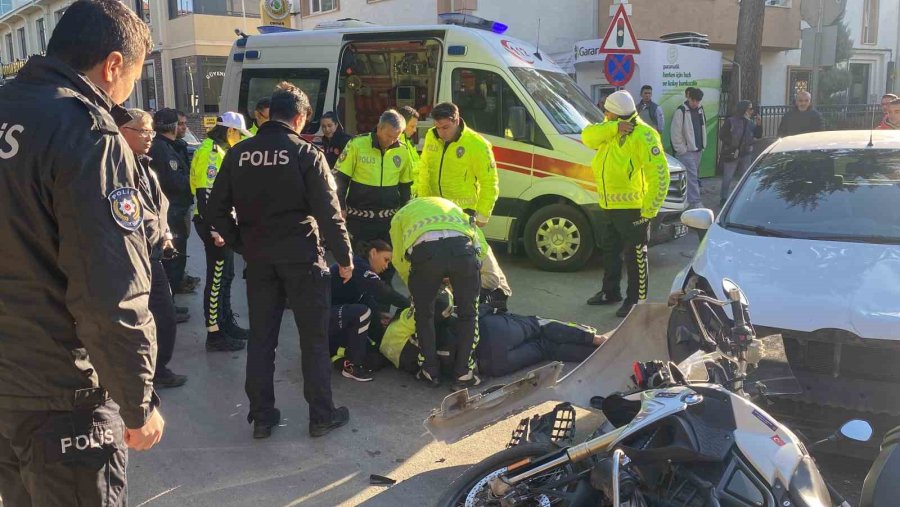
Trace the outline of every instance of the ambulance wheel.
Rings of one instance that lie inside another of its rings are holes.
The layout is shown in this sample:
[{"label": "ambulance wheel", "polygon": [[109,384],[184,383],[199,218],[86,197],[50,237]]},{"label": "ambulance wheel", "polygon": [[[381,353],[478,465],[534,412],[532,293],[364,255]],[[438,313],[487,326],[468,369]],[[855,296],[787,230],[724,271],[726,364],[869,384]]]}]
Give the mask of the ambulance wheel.
[{"label": "ambulance wheel", "polygon": [[567,204],[553,204],[539,209],[532,214],[526,223],[524,230],[524,245],[527,255],[538,268],[546,271],[565,272],[576,271],[582,268],[592,257],[595,246],[593,235],[588,219],[577,209]]}]

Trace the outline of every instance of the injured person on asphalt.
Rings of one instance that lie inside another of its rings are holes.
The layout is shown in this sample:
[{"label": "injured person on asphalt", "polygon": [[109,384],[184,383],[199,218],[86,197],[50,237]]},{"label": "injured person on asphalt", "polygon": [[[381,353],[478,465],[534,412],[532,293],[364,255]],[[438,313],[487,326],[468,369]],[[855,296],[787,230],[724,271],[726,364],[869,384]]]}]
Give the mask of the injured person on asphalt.
[{"label": "injured person on asphalt", "polygon": [[[478,324],[479,332],[475,355],[478,372],[484,376],[499,377],[545,361],[581,362],[606,341],[606,336],[598,334],[596,329],[589,326],[573,323],[567,323],[535,316],[525,316],[509,313],[498,313],[491,305],[482,304],[479,309]],[[418,361],[419,351],[415,334],[414,310],[408,308],[400,311],[388,325],[379,348],[382,356],[396,368],[414,374],[421,368]],[[435,315],[437,350],[443,374],[450,375],[449,370],[454,360],[452,356],[453,344],[455,340],[452,291],[445,287],[436,302]]]}]

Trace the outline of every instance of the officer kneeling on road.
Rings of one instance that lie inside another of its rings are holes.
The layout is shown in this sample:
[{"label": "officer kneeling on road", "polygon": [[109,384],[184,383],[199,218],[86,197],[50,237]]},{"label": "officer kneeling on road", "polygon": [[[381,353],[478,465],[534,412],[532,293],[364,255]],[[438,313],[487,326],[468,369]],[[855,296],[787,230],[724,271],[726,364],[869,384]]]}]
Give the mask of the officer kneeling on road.
[{"label": "officer kneeling on road", "polygon": [[119,105],[129,97],[152,45],[148,26],[123,3],[115,0],[74,1],[58,22],[47,47],[47,56],[32,55],[14,80],[0,87],[0,312],[0,495],[4,506],[127,505],[127,449],[148,450],[160,441],[165,427],[152,386],[157,347],[156,332],[148,306],[150,264],[134,156],[116,126],[132,119]]},{"label": "officer kneeling on road", "polygon": [[647,254],[650,222],[657,214],[666,196],[669,184],[669,169],[658,132],[638,117],[633,99],[627,91],[616,91],[605,100],[606,122],[589,126],[582,132],[582,140],[585,145],[597,151],[592,163],[598,185],[599,203],[602,210],[600,227],[604,272],[602,289],[586,302],[590,305],[606,305],[622,301],[620,289],[623,248],[628,274],[628,286],[626,299],[615,315],[625,317],[637,302],[647,299],[649,270]]},{"label": "officer kneeling on road", "polygon": [[[206,215],[226,243],[243,255],[247,263],[246,278],[251,336],[247,348],[246,391],[250,401],[248,420],[254,422],[254,438],[267,438],[282,419],[275,405],[274,384],[274,362],[279,330],[287,296],[293,310],[300,336],[304,396],[309,405],[309,434],[315,438],[349,422],[349,411],[346,407],[335,408],[332,400],[328,329],[331,301],[331,276],[320,246],[320,229],[340,266],[338,275],[348,282],[353,270],[350,244],[340,209],[331,172],[320,150],[299,137],[310,112],[308,97],[291,83],[281,83],[271,97],[269,121],[262,125],[256,135],[234,146],[225,156],[208,201]],[[240,226],[232,215],[232,207],[236,213]]]},{"label": "officer kneeling on road", "polygon": [[480,269],[485,250],[485,240],[482,232],[474,223],[473,219],[454,203],[440,197],[425,197],[412,200],[394,216],[391,226],[391,237],[394,250],[393,263],[398,273],[409,287],[421,352],[421,369],[416,377],[434,387],[440,386],[434,321],[435,301],[444,283],[447,277],[454,291],[458,317],[458,339],[451,389],[455,391],[480,384],[480,380],[474,373],[474,349],[478,342],[477,308],[480,286]]}]

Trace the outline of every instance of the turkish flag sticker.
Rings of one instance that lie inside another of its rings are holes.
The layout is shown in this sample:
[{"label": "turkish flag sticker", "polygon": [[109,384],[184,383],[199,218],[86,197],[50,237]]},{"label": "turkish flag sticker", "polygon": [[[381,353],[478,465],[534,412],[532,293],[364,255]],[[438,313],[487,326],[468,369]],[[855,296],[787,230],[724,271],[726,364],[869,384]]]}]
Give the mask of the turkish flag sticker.
[{"label": "turkish flag sticker", "polygon": [[774,443],[780,447],[781,447],[787,444],[786,443],[778,434],[776,434],[771,437],[771,439]]}]

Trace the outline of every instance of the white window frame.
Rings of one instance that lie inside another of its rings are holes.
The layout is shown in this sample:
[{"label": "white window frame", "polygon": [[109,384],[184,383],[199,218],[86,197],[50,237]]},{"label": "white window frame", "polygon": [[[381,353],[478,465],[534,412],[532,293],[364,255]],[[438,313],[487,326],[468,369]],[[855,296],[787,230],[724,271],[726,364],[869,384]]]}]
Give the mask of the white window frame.
[{"label": "white window frame", "polygon": [[[860,38],[860,43],[864,45],[878,45],[880,6],[878,0],[863,0],[862,24]],[[870,15],[874,9],[874,20]]]},{"label": "white window frame", "polygon": [[[310,15],[316,15],[329,13],[338,11],[339,9],[338,0],[308,0],[310,9]],[[322,3],[327,1],[332,2],[332,9],[322,10]],[[319,4],[319,8],[317,11],[314,7],[317,2]]]}]

